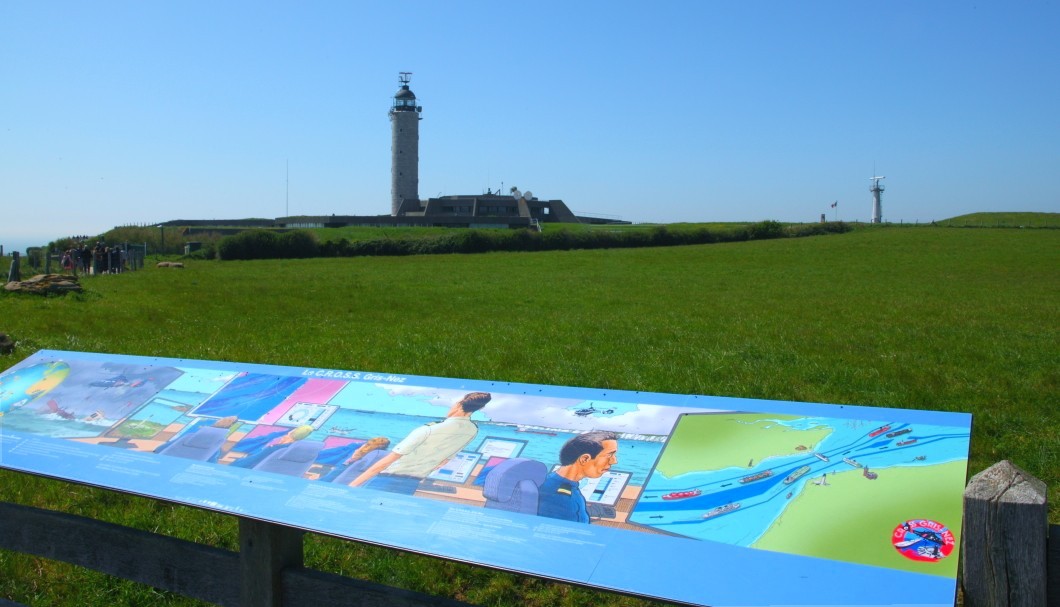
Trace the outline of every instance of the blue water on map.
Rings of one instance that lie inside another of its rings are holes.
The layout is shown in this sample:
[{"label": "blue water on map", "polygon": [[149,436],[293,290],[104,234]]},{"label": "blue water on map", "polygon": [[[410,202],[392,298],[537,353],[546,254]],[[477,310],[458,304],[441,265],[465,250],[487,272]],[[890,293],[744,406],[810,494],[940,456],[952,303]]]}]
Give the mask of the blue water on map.
[{"label": "blue water on map", "polygon": [[[873,438],[867,435],[885,423],[821,418],[805,418],[796,420],[770,420],[774,423],[798,430],[826,427],[833,430],[820,442],[794,454],[763,458],[751,467],[737,467],[688,473],[670,479],[657,472],[650,479],[632,517],[633,521],[691,537],[749,546],[765,532],[810,482],[825,482],[825,476],[837,473],[864,474],[866,468],[873,473],[883,474],[888,468],[930,466],[966,459],[968,433],[945,426],[894,424],[886,431]],[[702,493],[695,497],[666,501],[661,497],[672,492],[698,490]],[[784,482],[787,477],[805,466],[810,469],[789,484]],[[738,508],[706,518],[702,515],[739,503]],[[746,482],[740,480],[765,471],[773,472],[768,476]],[[909,428],[909,432],[889,438],[885,433],[900,431]],[[843,458],[852,460],[863,467],[859,471]],[[814,453],[822,454],[828,461],[818,458]]]}]

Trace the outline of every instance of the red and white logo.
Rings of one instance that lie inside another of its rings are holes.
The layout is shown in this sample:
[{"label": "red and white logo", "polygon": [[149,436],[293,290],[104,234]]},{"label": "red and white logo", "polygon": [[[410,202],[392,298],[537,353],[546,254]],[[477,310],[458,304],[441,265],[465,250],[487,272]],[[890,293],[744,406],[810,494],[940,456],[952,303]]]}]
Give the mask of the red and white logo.
[{"label": "red and white logo", "polygon": [[917,561],[934,562],[944,559],[953,552],[955,545],[954,535],[947,527],[936,521],[925,519],[912,519],[899,524],[893,531],[891,540],[897,551],[907,558]]}]

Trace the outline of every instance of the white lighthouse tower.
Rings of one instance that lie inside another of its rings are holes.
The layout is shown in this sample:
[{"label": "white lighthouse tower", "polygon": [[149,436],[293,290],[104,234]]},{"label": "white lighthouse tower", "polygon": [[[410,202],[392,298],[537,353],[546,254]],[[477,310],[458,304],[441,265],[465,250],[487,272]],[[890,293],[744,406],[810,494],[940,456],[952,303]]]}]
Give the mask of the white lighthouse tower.
[{"label": "white lighthouse tower", "polygon": [[886,176],[875,176],[870,178],[873,182],[873,186],[869,189],[872,193],[873,199],[872,214],[870,223],[877,224],[882,223],[882,193],[885,188],[880,184],[880,180],[884,179]]},{"label": "white lighthouse tower", "polygon": [[393,104],[388,114],[392,125],[392,164],[391,187],[392,200],[391,215],[397,216],[404,200],[418,200],[418,123],[422,109],[417,103],[416,97],[408,85],[412,72],[400,72],[399,79],[401,87],[394,96]]}]

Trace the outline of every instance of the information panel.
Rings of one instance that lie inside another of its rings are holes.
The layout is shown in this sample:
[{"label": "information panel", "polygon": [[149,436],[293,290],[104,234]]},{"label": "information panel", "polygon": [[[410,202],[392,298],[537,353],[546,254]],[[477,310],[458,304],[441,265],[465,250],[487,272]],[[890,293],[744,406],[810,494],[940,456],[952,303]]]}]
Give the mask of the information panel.
[{"label": "information panel", "polygon": [[614,591],[696,605],[883,605],[950,606],[954,602],[971,418],[969,414],[561,387],[335,370],[42,350],[0,375],[0,466],[283,524],[315,532]]}]

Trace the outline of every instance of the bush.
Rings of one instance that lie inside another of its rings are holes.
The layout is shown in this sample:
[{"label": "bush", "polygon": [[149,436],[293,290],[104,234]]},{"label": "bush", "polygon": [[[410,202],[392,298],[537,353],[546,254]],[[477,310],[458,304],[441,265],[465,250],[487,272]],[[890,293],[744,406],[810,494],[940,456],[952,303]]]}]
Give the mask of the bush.
[{"label": "bush", "polygon": [[321,253],[315,238],[311,233],[301,230],[284,233],[262,229],[252,229],[222,239],[217,247],[218,258],[224,260],[272,259],[315,257]]},{"label": "bush", "polygon": [[715,230],[704,227],[687,229],[659,226],[648,229],[609,229],[605,227],[575,231],[563,229],[540,232],[524,230],[472,229],[448,232],[436,237],[383,238],[350,242],[346,238],[319,244],[312,233],[305,231],[279,232],[261,229],[251,230],[223,239],[217,247],[219,259],[257,259],[314,257],[391,256],[462,253],[467,254],[497,251],[532,251],[672,246],[755,240],[846,232],[852,228],[841,222],[784,227],[780,222],[770,220],[740,227]]},{"label": "bush", "polygon": [[273,232],[259,229],[244,232],[222,239],[218,247],[218,257],[223,260],[241,260],[274,258],[273,251],[276,245],[276,236]]},{"label": "bush", "polygon": [[781,238],[785,236],[784,228],[778,221],[768,220],[755,223],[750,225],[745,228],[747,240],[751,240],[770,239]]},{"label": "bush", "polygon": [[281,234],[279,238],[279,248],[284,258],[306,258],[317,257],[319,254],[319,247],[314,235],[307,231],[299,230]]},{"label": "bush", "polygon": [[788,234],[793,237],[802,237],[835,233],[844,233],[852,230],[852,227],[843,222],[827,222],[823,223],[817,223],[794,225],[787,227]]}]

